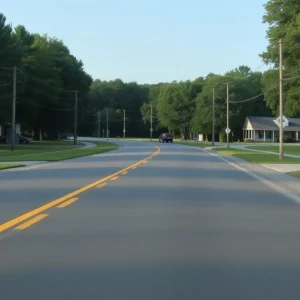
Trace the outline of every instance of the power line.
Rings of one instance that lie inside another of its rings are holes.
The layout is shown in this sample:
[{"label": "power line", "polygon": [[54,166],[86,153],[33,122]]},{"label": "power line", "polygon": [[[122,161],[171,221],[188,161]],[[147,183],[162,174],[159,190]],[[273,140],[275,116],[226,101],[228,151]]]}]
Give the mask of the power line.
[{"label": "power line", "polygon": [[290,78],[286,78],[282,80],[284,81],[289,81],[295,79],[300,78],[300,75],[295,76]]},{"label": "power line", "polygon": [[[85,109],[85,111],[90,113],[90,110],[84,107],[80,101],[79,104],[84,111]],[[96,114],[94,110],[93,113],[87,116],[95,116],[99,113],[97,111]]]},{"label": "power line", "polygon": [[264,95],[264,93],[262,93],[258,95],[251,98],[239,101],[228,101],[231,103],[242,103],[250,101],[258,98]]},{"label": "power line", "polygon": [[[0,66],[0,69],[6,70],[10,70],[13,71],[14,69],[14,67],[8,67]],[[17,68],[16,69],[17,71],[21,71],[21,69]]]},{"label": "power line", "polygon": [[[43,105],[30,103],[31,102],[22,102],[22,104],[28,105],[36,107],[39,107],[51,110],[58,111],[72,111],[75,109],[73,108],[60,108],[48,107]],[[22,99],[18,97],[17,99],[20,100]]]},{"label": "power line", "polygon": [[221,105],[216,105],[215,103],[215,108],[220,108],[225,106],[226,104],[226,102]]},{"label": "power line", "polygon": [[252,71],[253,73],[256,72],[260,71],[262,67],[266,65],[265,62],[262,62],[259,66]]},{"label": "power line", "polygon": [[251,98],[239,101],[230,101],[230,103],[235,103],[235,104],[239,103],[243,103],[249,101],[254,100],[262,96],[266,93],[277,88],[277,85],[260,94]]}]

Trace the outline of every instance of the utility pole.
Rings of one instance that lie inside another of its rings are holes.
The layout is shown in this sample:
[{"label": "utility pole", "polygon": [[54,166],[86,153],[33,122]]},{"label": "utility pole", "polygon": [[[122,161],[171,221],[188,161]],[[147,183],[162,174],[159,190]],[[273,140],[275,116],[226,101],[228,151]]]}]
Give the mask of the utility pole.
[{"label": "utility pole", "polygon": [[17,69],[15,66],[13,69],[13,91],[12,108],[12,118],[11,135],[11,150],[14,150],[15,148],[16,130],[16,93],[16,73]]},{"label": "utility pole", "polygon": [[216,145],[215,144],[215,90],[213,87],[213,97],[212,102],[213,100],[212,111],[212,146]]},{"label": "utility pole", "polygon": [[124,115],[123,130],[123,139],[125,139],[125,134],[126,130],[125,123],[126,117],[125,119],[126,115],[125,109],[123,109]]},{"label": "utility pole", "polygon": [[99,110],[97,114],[98,116],[98,130],[97,135],[100,139],[101,137],[101,111]]},{"label": "utility pole", "polygon": [[108,107],[106,110],[107,114],[106,112],[106,129],[107,141],[108,139]]},{"label": "utility pole", "polygon": [[150,138],[152,142],[153,128],[153,110],[152,103],[150,106],[151,110],[150,123],[151,121],[150,136]]},{"label": "utility pole", "polygon": [[227,138],[227,148],[229,148],[229,135],[230,131],[229,126],[229,85],[227,82],[226,86],[227,84],[227,126],[226,130]]},{"label": "utility pole", "polygon": [[78,91],[75,91],[75,108],[74,123],[74,145],[78,144],[77,143],[77,121],[78,113],[77,115],[78,105]]},{"label": "utility pole", "polygon": [[279,139],[280,141],[279,158],[281,161],[283,158],[283,60],[282,45],[282,41],[280,38],[279,43],[279,102],[280,100],[279,107],[279,111],[280,117],[279,115],[280,120]]}]

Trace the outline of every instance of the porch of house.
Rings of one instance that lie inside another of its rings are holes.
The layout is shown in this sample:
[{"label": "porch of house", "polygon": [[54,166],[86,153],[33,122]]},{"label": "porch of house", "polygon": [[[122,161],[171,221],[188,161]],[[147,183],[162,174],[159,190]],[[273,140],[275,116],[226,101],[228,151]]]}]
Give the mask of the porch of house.
[{"label": "porch of house", "polygon": [[[279,137],[279,130],[261,130],[247,129],[243,129],[243,137],[244,141],[265,142],[277,142],[277,141]],[[299,142],[300,140],[299,141],[300,136],[299,131],[284,131],[284,136],[286,136],[293,139],[297,142]]]}]

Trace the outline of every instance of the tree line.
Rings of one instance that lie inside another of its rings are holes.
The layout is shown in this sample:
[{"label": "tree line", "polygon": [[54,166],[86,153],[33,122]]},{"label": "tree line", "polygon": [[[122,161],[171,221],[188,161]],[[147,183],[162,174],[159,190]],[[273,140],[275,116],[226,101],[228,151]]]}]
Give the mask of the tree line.
[{"label": "tree line", "polygon": [[13,28],[8,24],[4,15],[0,13],[0,125],[10,121],[13,77],[13,67],[17,67],[17,110],[16,119],[21,125],[24,132],[33,132],[35,136],[39,131],[51,138],[56,137],[61,133],[73,133],[74,127],[75,91],[78,91],[78,134],[83,135],[106,135],[107,126],[111,137],[122,136],[125,109],[126,136],[135,136],[146,137],[150,135],[151,106],[154,134],[155,138],[164,130],[187,139],[194,133],[202,133],[210,140],[212,132],[212,99],[214,90],[215,102],[215,133],[223,133],[226,127],[226,112],[227,84],[229,91],[229,104],[230,126],[233,138],[237,140],[242,138],[242,127],[246,116],[277,116],[279,107],[278,40],[282,38],[284,47],[284,114],[288,117],[300,117],[300,57],[299,42],[300,2],[291,0],[269,0],[265,5],[265,14],[262,20],[270,26],[267,32],[269,44],[265,52],[260,55],[264,63],[270,67],[267,71],[252,70],[247,66],[240,66],[223,74],[212,74],[189,81],[172,82],[152,84],[139,84],[135,82],[126,83],[119,79],[107,81],[92,78],[84,69],[83,62],[74,56],[61,40],[45,35],[30,33],[21,25]]}]

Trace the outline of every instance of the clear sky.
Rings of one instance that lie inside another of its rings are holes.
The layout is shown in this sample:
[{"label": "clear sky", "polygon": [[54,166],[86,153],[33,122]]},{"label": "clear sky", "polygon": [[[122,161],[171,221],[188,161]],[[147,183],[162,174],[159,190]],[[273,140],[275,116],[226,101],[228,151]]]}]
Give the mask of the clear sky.
[{"label": "clear sky", "polygon": [[39,0],[10,0],[1,2],[0,11],[6,15],[7,21],[14,26],[22,24],[31,32],[54,36],[63,40],[73,54],[84,62],[86,71],[95,79],[108,80],[119,78],[125,81],[136,81],[140,83],[152,83],[179,80],[195,79],[200,76],[205,76],[210,72],[223,73],[241,65],[247,65],[254,70],[261,68],[261,60],[258,55],[266,49],[266,25],[262,24],[262,17],[264,13],[263,5],[267,0],[123,0],[53,0],[49,1]]}]

